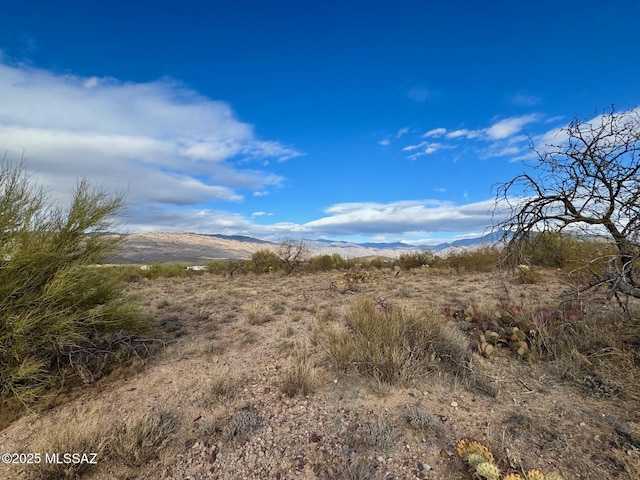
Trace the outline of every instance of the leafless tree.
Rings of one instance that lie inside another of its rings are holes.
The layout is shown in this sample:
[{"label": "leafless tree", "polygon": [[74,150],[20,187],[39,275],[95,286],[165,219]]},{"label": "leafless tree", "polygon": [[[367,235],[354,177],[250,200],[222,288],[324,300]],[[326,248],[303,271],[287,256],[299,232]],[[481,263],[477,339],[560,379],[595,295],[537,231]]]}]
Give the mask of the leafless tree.
[{"label": "leafless tree", "polygon": [[287,274],[292,274],[298,271],[309,259],[311,251],[307,243],[303,240],[296,240],[290,238],[282,240],[276,249],[276,253],[280,258]]},{"label": "leafless tree", "polygon": [[556,135],[557,143],[541,147],[531,146],[537,157],[531,173],[524,173],[497,187],[496,208],[506,202],[510,209],[508,217],[495,226],[504,232],[503,239],[513,246],[546,231],[560,232],[565,231],[604,235],[611,239],[616,253],[609,258],[605,272],[601,272],[595,280],[584,288],[592,288],[599,285],[609,285],[609,298],[615,296],[620,301],[620,296],[640,298],[640,284],[638,278],[640,253],[640,108],[620,113],[612,108],[590,121],[576,118]]}]

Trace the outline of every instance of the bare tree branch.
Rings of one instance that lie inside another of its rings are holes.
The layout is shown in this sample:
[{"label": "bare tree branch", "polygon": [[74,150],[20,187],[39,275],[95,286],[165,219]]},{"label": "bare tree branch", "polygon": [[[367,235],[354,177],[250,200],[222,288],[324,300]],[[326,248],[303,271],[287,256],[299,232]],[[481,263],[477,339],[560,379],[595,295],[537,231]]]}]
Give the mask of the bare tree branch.
[{"label": "bare tree branch", "polygon": [[496,211],[499,204],[506,203],[511,210],[507,217],[493,228],[504,231],[503,238],[512,247],[542,232],[581,231],[590,234],[607,235],[612,241],[617,253],[607,269],[591,286],[605,284],[610,288],[609,298],[620,295],[640,298],[640,284],[636,278],[640,260],[640,109],[619,113],[612,108],[594,119],[587,121],[576,118],[561,132],[561,138],[567,139],[556,145],[547,145],[538,149],[531,145],[537,159],[533,166],[535,174],[522,174],[498,186],[496,197]]}]

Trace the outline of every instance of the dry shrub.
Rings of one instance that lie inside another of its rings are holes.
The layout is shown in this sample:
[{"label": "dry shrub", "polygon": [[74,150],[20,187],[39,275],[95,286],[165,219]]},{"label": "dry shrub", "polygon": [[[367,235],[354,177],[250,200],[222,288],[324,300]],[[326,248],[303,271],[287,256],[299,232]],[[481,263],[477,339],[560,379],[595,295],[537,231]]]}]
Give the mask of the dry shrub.
[{"label": "dry shrub", "polygon": [[264,307],[259,304],[252,304],[247,306],[243,310],[249,324],[254,325],[258,325],[270,322],[276,319],[271,313],[266,311]]},{"label": "dry shrub", "polygon": [[289,361],[289,366],[282,371],[280,378],[280,387],[285,394],[292,397],[299,393],[304,396],[310,393],[313,389],[315,379],[316,371],[315,365],[310,356],[309,349],[299,347],[294,349]]},{"label": "dry shrub", "polygon": [[362,297],[355,300],[343,316],[344,324],[317,323],[316,338],[337,365],[348,370],[353,370],[371,379],[390,384],[407,384],[430,375],[436,370],[444,370],[454,375],[464,375],[468,370],[472,361],[472,355],[469,350],[468,343],[462,333],[449,326],[438,316],[406,307],[377,301]]},{"label": "dry shrub", "polygon": [[350,434],[347,442],[357,451],[367,452],[373,449],[384,450],[388,450],[393,444],[394,433],[392,428],[388,421],[382,417],[377,417],[369,422],[358,423]]},{"label": "dry shrub", "polygon": [[110,455],[117,463],[132,466],[141,466],[158,457],[158,452],[167,446],[176,427],[176,419],[172,414],[165,412],[153,412],[144,416],[137,421],[126,424],[116,430],[109,444]]},{"label": "dry shrub", "polygon": [[541,283],[543,278],[541,274],[538,270],[534,269],[527,265],[521,264],[523,265],[518,265],[515,269],[515,278],[518,284],[536,284]]},{"label": "dry shrub", "polygon": [[238,439],[242,441],[246,439],[250,433],[258,427],[259,423],[259,418],[257,412],[254,408],[250,408],[237,411],[232,415],[224,427],[222,433],[223,437],[227,440]]},{"label": "dry shrub", "polygon": [[628,478],[633,479],[640,478],[640,448],[630,448],[625,451],[618,450],[616,449],[612,450],[610,454],[617,465],[619,465],[624,472],[628,474]]},{"label": "dry shrub", "polygon": [[239,380],[237,376],[233,374],[229,368],[224,368],[216,367],[210,375],[207,386],[205,403],[211,402],[218,403],[233,397],[239,385]]},{"label": "dry shrub", "polygon": [[444,436],[444,429],[441,422],[438,417],[418,405],[407,406],[404,412],[404,418],[411,427],[421,432],[440,438]]},{"label": "dry shrub", "polygon": [[629,317],[619,314],[615,310],[593,303],[587,303],[584,314],[577,317],[566,316],[567,309],[564,315],[546,315],[544,309],[528,313],[529,330],[532,345],[540,354],[542,359],[550,361],[559,375],[574,380],[583,386],[587,393],[596,396],[618,396],[627,393],[634,395],[640,394],[640,373],[638,367],[640,363],[640,334],[637,323],[637,312]]}]

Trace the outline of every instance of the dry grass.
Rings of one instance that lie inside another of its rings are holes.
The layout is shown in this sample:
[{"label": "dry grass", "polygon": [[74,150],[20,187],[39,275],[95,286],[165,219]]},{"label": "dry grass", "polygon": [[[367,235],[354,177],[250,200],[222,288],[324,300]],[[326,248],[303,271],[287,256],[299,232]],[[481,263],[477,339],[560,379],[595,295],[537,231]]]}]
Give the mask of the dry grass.
[{"label": "dry grass", "polygon": [[315,386],[316,368],[308,348],[304,347],[298,347],[293,349],[288,365],[283,371],[280,376],[279,383],[281,389],[287,396],[292,397],[298,394],[305,396],[312,392]]},{"label": "dry grass", "polygon": [[274,321],[275,318],[271,312],[265,311],[265,306],[255,303],[249,305],[244,308],[244,314],[246,318],[248,323],[252,325],[259,325],[270,322]]},{"label": "dry grass", "polygon": [[[60,428],[53,428],[42,431],[38,437],[30,446],[29,451],[41,453],[43,457],[47,454],[84,452],[97,454],[96,461],[99,465],[104,459],[109,440],[109,435],[99,426],[86,422],[73,421]],[[58,480],[68,478],[79,478],[97,466],[91,463],[65,463],[47,462],[42,457],[42,463],[30,466],[24,474],[26,478],[37,480]]]},{"label": "dry grass", "polygon": [[240,381],[236,372],[231,371],[228,367],[222,367],[215,364],[209,373],[204,392],[203,399],[201,405],[206,408],[232,399],[237,392]]},{"label": "dry grass", "polygon": [[129,423],[117,429],[109,443],[109,450],[111,458],[118,464],[122,464],[130,466],[141,466],[158,457],[158,453],[171,442],[173,434],[176,428],[176,419],[172,414],[165,412],[152,412],[135,421]]},{"label": "dry grass", "polygon": [[[125,424],[109,425],[93,410],[74,411],[62,425],[49,425],[39,431],[29,446],[29,451],[41,453],[41,461],[37,464],[28,465],[26,471],[19,473],[14,471],[13,478],[28,478],[34,480],[53,480],[83,478],[91,472],[107,465],[118,466],[139,467],[158,457],[173,439],[173,434],[176,427],[176,418],[167,412],[149,413],[137,420]],[[65,460],[64,454],[86,455],[77,459],[82,461],[74,460],[72,456]],[[48,461],[44,455],[50,456]]]},{"label": "dry grass", "polygon": [[344,316],[344,324],[317,323],[317,337],[319,342],[333,361],[346,370],[355,371],[374,380],[393,385],[406,385],[434,374],[439,369],[457,376],[466,374],[473,359],[467,341],[461,333],[448,327],[442,319],[414,308],[393,304],[383,298],[372,299],[365,297],[360,297],[351,304]]}]

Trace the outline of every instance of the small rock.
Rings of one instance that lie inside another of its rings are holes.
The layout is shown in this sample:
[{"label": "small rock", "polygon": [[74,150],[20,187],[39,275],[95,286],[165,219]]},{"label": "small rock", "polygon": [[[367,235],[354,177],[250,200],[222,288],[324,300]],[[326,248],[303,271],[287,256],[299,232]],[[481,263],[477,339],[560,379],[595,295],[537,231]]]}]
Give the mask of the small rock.
[{"label": "small rock", "polygon": [[440,450],[440,456],[443,458],[450,458],[454,454],[450,452],[443,448],[443,449]]},{"label": "small rock", "polygon": [[458,407],[458,402],[454,401],[453,400],[450,404],[450,406],[455,408]]},{"label": "small rock", "polygon": [[321,440],[321,436],[315,433],[311,433],[309,436],[308,441],[310,443],[319,443]]}]

